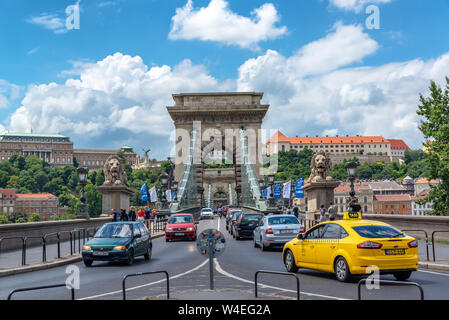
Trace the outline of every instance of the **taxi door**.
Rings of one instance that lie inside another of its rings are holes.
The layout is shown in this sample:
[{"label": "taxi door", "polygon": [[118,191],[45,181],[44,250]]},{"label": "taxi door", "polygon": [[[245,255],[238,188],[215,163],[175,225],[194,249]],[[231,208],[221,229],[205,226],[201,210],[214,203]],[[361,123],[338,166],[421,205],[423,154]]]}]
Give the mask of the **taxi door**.
[{"label": "taxi door", "polygon": [[297,253],[295,256],[297,260],[297,264],[300,263],[306,263],[310,264],[315,263],[316,259],[316,246],[317,242],[321,237],[324,230],[325,224],[313,228],[306,233],[303,240],[298,241]]},{"label": "taxi door", "polygon": [[339,240],[341,236],[342,228],[338,224],[334,223],[327,223],[323,233],[320,241],[316,243],[315,247],[316,255],[316,263],[320,269],[332,271],[333,258],[335,254],[338,249]]}]

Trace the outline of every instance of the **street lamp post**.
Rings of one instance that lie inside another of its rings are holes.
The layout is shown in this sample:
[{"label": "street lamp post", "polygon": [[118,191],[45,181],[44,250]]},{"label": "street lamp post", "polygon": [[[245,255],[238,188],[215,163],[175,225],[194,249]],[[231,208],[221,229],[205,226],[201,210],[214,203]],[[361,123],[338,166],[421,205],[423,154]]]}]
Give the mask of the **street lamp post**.
[{"label": "street lamp post", "polygon": [[274,184],[275,176],[272,172],[268,176],[268,184],[270,188],[270,196],[268,201],[269,205],[268,212],[271,213],[277,212],[278,210],[275,206],[274,192],[273,188]]},{"label": "street lamp post", "polygon": [[355,194],[354,183],[356,175],[356,171],[358,164],[355,162],[351,161],[346,163],[345,166],[347,170],[348,176],[349,181],[350,179],[350,193],[349,193],[351,200],[356,199]]},{"label": "street lamp post", "polygon": [[165,195],[167,189],[169,176],[166,174],[164,173],[160,175],[160,178],[162,185],[160,189],[160,193],[161,209],[159,212],[161,216],[165,216],[169,215],[169,210],[167,205],[167,201]]},{"label": "street lamp post", "polygon": [[265,187],[265,184],[263,179],[262,179],[260,180],[259,181],[260,196],[260,200],[263,201],[264,199],[263,195],[263,191]]},{"label": "street lamp post", "polygon": [[80,200],[81,202],[78,206],[77,217],[82,219],[89,218],[88,209],[88,204],[86,203],[85,192],[84,188],[87,184],[88,170],[86,167],[81,167],[77,169],[78,179],[78,183],[80,184],[81,188],[81,196]]}]

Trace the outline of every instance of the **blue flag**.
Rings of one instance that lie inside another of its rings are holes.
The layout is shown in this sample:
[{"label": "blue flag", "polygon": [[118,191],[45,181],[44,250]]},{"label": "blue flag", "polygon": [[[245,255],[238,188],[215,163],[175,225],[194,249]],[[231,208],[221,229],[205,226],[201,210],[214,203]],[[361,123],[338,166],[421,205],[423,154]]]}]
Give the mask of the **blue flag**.
[{"label": "blue flag", "polygon": [[302,188],[304,184],[304,178],[301,178],[296,182],[295,187],[295,194],[296,198],[304,198],[304,190]]},{"label": "blue flag", "polygon": [[148,191],[146,183],[144,183],[141,188],[140,190],[141,192],[141,199],[143,202],[147,202],[148,200]]},{"label": "blue flag", "polygon": [[263,198],[266,200],[268,200],[270,195],[270,191],[269,193],[270,188],[269,187],[262,190]]},{"label": "blue flag", "polygon": [[281,197],[282,188],[282,184],[275,184],[273,190],[275,200],[276,199],[280,199]]}]

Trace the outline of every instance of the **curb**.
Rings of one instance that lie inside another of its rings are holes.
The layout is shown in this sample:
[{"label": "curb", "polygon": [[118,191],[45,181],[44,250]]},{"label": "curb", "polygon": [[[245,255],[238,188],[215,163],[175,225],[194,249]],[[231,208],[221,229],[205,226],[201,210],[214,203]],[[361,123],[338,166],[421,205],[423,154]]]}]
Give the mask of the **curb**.
[{"label": "curb", "polygon": [[444,271],[449,271],[449,265],[447,264],[439,264],[431,262],[418,262],[418,264],[419,268],[426,269],[430,269]]},{"label": "curb", "polygon": [[[0,278],[3,277],[19,274],[37,271],[58,267],[75,263],[82,261],[82,257],[81,254],[76,254],[72,256],[67,256],[60,259],[53,260],[45,263],[41,263],[33,265],[16,267],[4,270],[0,270]],[[165,236],[165,232],[152,236],[152,240]]]}]

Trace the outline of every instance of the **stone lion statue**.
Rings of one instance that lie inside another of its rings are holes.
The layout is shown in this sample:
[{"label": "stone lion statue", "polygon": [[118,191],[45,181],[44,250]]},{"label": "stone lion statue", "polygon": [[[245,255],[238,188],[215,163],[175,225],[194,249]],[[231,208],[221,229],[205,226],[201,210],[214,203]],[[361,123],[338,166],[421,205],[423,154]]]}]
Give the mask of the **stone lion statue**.
[{"label": "stone lion statue", "polygon": [[104,185],[124,185],[128,186],[127,176],[120,159],[117,155],[111,155],[107,160],[104,166],[104,170],[105,180]]},{"label": "stone lion statue", "polygon": [[313,157],[311,163],[311,174],[306,183],[324,181],[328,181],[333,180],[331,176],[332,164],[330,158],[326,155],[324,151],[318,151]]}]

